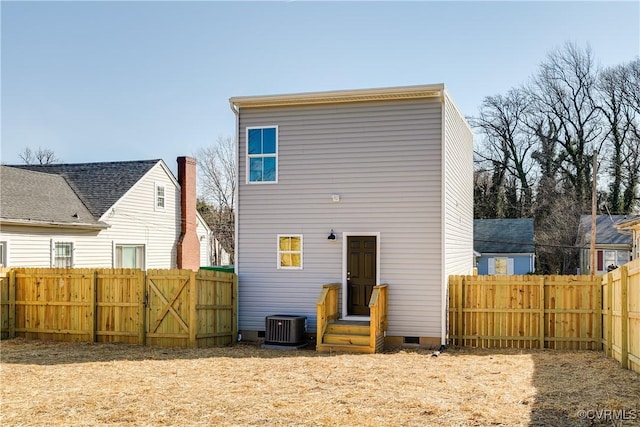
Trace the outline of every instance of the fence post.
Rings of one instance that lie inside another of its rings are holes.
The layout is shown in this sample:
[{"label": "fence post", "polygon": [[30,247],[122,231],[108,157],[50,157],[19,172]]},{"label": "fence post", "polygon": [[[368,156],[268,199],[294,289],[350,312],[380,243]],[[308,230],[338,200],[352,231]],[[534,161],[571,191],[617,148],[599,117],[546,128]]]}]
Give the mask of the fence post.
[{"label": "fence post", "polygon": [[621,366],[625,369],[629,369],[628,364],[628,340],[629,336],[628,331],[628,322],[629,318],[628,305],[628,270],[626,265],[624,265],[620,267],[621,277],[621,348]]},{"label": "fence post", "polygon": [[605,353],[607,356],[612,357],[613,355],[613,341],[612,343],[613,336],[612,332],[613,328],[613,283],[612,273],[607,273],[607,293],[606,297],[607,313],[606,340],[607,343]]},{"label": "fence post", "polygon": [[89,341],[92,342],[96,342],[97,316],[96,310],[97,308],[97,300],[98,288],[97,284],[98,280],[98,274],[97,270],[94,270],[92,275],[93,277],[91,284],[90,294],[91,298],[91,302],[90,309],[91,314],[90,329],[91,327]]},{"label": "fence post", "polygon": [[138,344],[142,345],[146,345],[146,328],[147,306],[147,294],[146,296],[147,288],[147,275],[146,271],[139,270],[137,283],[138,289],[137,293],[138,299],[138,323],[139,321],[138,330]]},{"label": "fence post", "polygon": [[8,272],[9,299],[9,311],[8,315],[9,321],[9,338],[15,338],[16,316],[16,273],[14,269],[13,269]]},{"label": "fence post", "polygon": [[538,349],[545,349],[545,301],[546,301],[545,294],[545,276],[542,276],[539,280],[539,302],[538,300],[539,307],[538,340]]},{"label": "fence post", "polygon": [[463,310],[464,306],[464,291],[466,283],[466,276],[458,276],[456,280],[457,296],[457,334],[457,345],[464,346],[464,334],[465,330]]},{"label": "fence post", "polygon": [[595,317],[596,315],[595,323],[596,321],[595,328],[594,336],[595,342],[595,346],[594,350],[602,351],[603,347],[602,342],[602,302],[603,298],[602,293],[602,280],[595,286],[597,286],[595,290],[596,294],[596,306]]},{"label": "fence post", "polygon": [[190,303],[189,312],[189,345],[192,349],[197,347],[197,299],[196,273],[194,271],[190,271],[189,281],[190,279],[189,288],[190,292],[189,299],[189,305]]}]

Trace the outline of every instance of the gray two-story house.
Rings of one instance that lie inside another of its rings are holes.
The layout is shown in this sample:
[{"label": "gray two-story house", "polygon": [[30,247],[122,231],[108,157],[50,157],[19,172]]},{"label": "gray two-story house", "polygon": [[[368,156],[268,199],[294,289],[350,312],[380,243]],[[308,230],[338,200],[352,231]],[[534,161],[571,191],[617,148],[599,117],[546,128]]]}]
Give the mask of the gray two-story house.
[{"label": "gray two-story house", "polygon": [[[247,340],[264,336],[265,317],[277,314],[306,315],[308,332],[316,332],[316,303],[323,284],[339,283],[339,320],[366,324],[369,319],[369,301],[374,285],[388,284],[388,316],[385,320],[387,344],[415,343],[427,346],[446,344],[447,278],[453,274],[470,274],[473,267],[473,134],[442,84],[431,85],[279,95],[234,97],[229,100],[237,118],[238,162],[238,197],[236,270],[239,282],[239,330]],[[315,337],[321,345],[324,337]]]}]

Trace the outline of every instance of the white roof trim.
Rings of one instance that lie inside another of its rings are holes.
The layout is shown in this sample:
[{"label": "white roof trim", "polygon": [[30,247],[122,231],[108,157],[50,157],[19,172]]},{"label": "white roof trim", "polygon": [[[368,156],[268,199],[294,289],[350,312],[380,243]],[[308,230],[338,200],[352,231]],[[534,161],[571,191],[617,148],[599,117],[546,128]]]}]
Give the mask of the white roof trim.
[{"label": "white roof trim", "polygon": [[273,95],[259,96],[233,97],[229,99],[230,103],[237,108],[265,107],[270,106],[309,105],[317,104],[344,103],[387,100],[408,99],[441,97],[444,92],[444,84],[435,84],[433,85],[424,85],[397,87],[366,89],[334,91]]},{"label": "white roof trim", "polygon": [[14,219],[0,218],[0,224],[7,225],[29,226],[34,227],[64,228],[71,229],[96,230],[101,230],[109,228],[110,225],[102,222],[93,224],[91,223],[69,223],[50,221],[37,220],[19,219]]}]

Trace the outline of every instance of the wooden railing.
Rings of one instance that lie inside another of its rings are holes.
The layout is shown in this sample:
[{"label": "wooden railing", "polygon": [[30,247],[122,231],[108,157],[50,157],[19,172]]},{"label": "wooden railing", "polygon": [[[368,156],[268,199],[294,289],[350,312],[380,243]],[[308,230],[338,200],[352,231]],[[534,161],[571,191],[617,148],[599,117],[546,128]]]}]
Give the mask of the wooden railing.
[{"label": "wooden railing", "polygon": [[384,347],[384,336],[387,329],[387,284],[374,286],[369,305],[370,311],[370,347],[374,348],[376,352]]},{"label": "wooden railing", "polygon": [[336,283],[332,284],[327,284],[323,285],[322,291],[317,301],[317,342],[320,343],[328,325],[331,321],[335,321],[339,318],[338,303],[338,291],[341,285]]}]

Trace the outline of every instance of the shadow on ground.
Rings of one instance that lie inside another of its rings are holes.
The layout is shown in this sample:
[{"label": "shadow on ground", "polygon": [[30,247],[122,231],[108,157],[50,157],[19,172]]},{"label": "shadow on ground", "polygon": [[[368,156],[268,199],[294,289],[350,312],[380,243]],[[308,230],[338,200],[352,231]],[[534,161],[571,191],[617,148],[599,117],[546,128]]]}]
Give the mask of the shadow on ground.
[{"label": "shadow on ground", "polygon": [[[530,406],[528,423],[523,419],[523,425],[539,427],[590,426],[640,426],[640,375],[631,371],[622,369],[617,361],[606,357],[602,352],[585,350],[575,351],[556,350],[500,349],[477,349],[459,348],[448,350],[448,354],[469,357],[494,358],[498,355],[519,357],[524,355],[530,359],[532,368],[522,379],[529,383],[534,391],[533,399],[522,403]],[[518,377],[512,373],[511,378]]]}]

